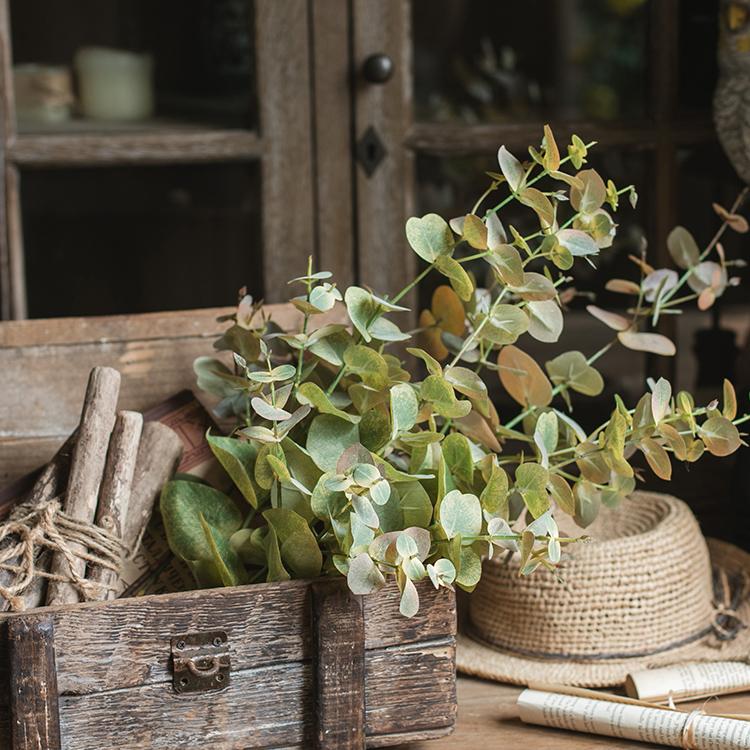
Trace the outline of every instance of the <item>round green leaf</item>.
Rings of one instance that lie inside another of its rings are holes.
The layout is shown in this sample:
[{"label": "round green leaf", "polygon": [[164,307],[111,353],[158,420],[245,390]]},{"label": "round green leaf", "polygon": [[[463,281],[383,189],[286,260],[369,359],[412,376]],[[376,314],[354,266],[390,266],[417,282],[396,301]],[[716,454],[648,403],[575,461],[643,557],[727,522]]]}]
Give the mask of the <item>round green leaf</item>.
[{"label": "round green leaf", "polygon": [[532,301],[526,306],[529,314],[529,324],[528,331],[531,336],[537,340],[546,343],[553,343],[557,342],[563,329],[563,314],[557,302],[553,300]]},{"label": "round green leaf", "polygon": [[286,508],[273,508],[264,512],[263,516],[276,533],[279,541],[281,558],[286,567],[298,578],[316,578],[320,573],[323,561],[322,554],[316,538],[304,518],[295,512]]},{"label": "round green leaf", "polygon": [[514,343],[529,327],[529,318],[521,309],[514,305],[501,303],[493,306],[492,313],[487,323],[482,328],[481,335],[496,345],[501,346]]},{"label": "round green leaf", "polygon": [[435,266],[439,272],[448,278],[452,287],[456,293],[462,300],[467,301],[471,299],[474,292],[474,286],[471,278],[460,263],[448,255],[442,255],[437,258],[435,262]]},{"label": "round green leaf", "polygon": [[305,405],[309,405],[315,408],[322,414],[329,414],[340,418],[355,424],[360,421],[360,416],[349,414],[335,407],[326,393],[317,385],[311,382],[304,382],[298,387],[296,396],[299,403]]},{"label": "round green leaf", "polygon": [[234,438],[215,436],[207,434],[206,439],[212,452],[244,497],[254,508],[258,508],[258,501],[253,482],[250,477],[258,450],[252,443]]},{"label": "round green leaf", "polygon": [[482,522],[482,511],[480,501],[475,495],[462,493],[458,490],[452,490],[440,501],[439,516],[440,523],[448,539],[452,539],[460,534],[463,538],[476,536],[481,532]]},{"label": "round green leaf", "polygon": [[673,260],[678,267],[682,269],[686,269],[699,263],[700,257],[700,251],[696,242],[693,236],[688,230],[681,226],[675,226],[669,234],[667,240],[667,248]]},{"label": "round green leaf", "polygon": [[207,485],[191,481],[176,480],[167,483],[161,492],[160,509],[170,547],[178,557],[184,560],[210,560],[213,556],[212,548],[204,532],[202,518],[219,537],[229,537],[242,526],[242,515],[236,504],[229,497]]},{"label": "round green leaf", "polygon": [[726,456],[736,451],[743,444],[737,428],[730,420],[722,416],[714,416],[706,420],[699,428],[699,434],[709,453],[716,456]]},{"label": "round green leaf", "polygon": [[363,345],[354,345],[345,350],[343,358],[348,372],[360,377],[364,384],[377,390],[385,388],[388,384],[388,366],[386,360],[375,350]]},{"label": "round green leaf", "polygon": [[318,468],[324,471],[335,471],[338,460],[344,450],[359,442],[359,431],[356,425],[332,415],[322,414],[312,420],[308,433],[306,445],[307,450]]},{"label": "round green leaf", "polygon": [[369,554],[363,552],[350,561],[347,577],[347,582],[350,589],[355,595],[365,595],[373,593],[383,587],[385,583],[385,578],[373,561]]},{"label": "round green leaf", "polygon": [[406,383],[401,383],[393,386],[390,390],[390,407],[392,430],[392,439],[395,439],[400,432],[405,432],[411,429],[417,423],[419,408],[419,404],[414,387]]},{"label": "round green leaf", "polygon": [[586,357],[579,351],[571,351],[562,354],[546,363],[545,367],[552,381],[556,385],[567,384],[572,390],[587,396],[595,396],[601,393],[604,387],[604,380],[598,371],[587,363]]},{"label": "round green leaf", "polygon": [[435,261],[438,256],[450,253],[454,246],[454,238],[449,226],[444,219],[436,214],[432,213],[419,218],[414,216],[406,222],[406,237],[411,247],[421,258],[429,263]]}]

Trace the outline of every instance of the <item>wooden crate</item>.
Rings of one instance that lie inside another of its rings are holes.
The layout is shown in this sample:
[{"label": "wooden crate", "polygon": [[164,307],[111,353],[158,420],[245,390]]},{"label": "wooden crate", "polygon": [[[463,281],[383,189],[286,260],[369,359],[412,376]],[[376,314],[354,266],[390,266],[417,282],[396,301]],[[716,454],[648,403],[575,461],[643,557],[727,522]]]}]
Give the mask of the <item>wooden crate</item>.
[{"label": "wooden crate", "polygon": [[[398,592],[393,585],[377,596],[352,597],[341,578],[268,584],[72,605],[0,616],[0,683],[9,699],[0,701],[0,749],[47,750],[159,749],[340,748],[382,747],[449,734],[455,722],[455,599],[451,592],[420,585],[421,608],[417,618],[405,619],[398,613]],[[192,360],[211,351],[211,343],[221,326],[214,322],[219,310],[141,316],[49,321],[29,321],[0,324],[0,369],[5,379],[0,394],[0,476],[11,481],[49,458],[77,422],[87,373],[94,364],[117,367],[124,374],[120,408],[145,409],[193,383]],[[280,325],[293,325],[297,314],[289,305],[268,308]]]}]

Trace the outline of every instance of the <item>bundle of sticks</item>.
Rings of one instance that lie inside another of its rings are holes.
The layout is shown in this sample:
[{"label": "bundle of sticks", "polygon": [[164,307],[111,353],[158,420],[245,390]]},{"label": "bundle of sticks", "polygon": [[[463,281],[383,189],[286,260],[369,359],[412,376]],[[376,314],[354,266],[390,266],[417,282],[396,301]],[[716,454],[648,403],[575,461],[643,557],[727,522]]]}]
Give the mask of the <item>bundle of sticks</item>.
[{"label": "bundle of sticks", "polygon": [[[98,527],[107,539],[115,539],[124,554],[134,554],[137,550],[162,487],[175,471],[182,453],[182,442],[175,432],[160,422],[144,422],[142,414],[131,411],[117,411],[121,377],[119,371],[106,367],[97,367],[91,371],[78,427],[46,466],[40,472],[24,503],[25,508],[41,507],[57,498],[68,526],[80,523],[82,528]],[[102,564],[80,543],[72,541],[65,546],[66,555],[53,546],[38,545],[33,548],[33,579],[17,596],[0,599],[0,609],[26,610],[45,604],[49,606],[76,603],[82,599],[93,600],[115,598],[119,592],[117,565]],[[3,539],[2,546],[19,550],[19,555],[7,561],[0,571],[0,587],[7,588],[17,582],[22,560],[20,540],[11,536]],[[86,581],[85,591],[77,582]]]}]

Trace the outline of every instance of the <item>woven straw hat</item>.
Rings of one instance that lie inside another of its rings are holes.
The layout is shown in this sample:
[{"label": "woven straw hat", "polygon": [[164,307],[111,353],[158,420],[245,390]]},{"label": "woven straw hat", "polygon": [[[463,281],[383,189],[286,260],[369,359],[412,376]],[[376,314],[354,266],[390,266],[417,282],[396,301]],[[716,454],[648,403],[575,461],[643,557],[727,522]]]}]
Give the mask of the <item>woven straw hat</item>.
[{"label": "woven straw hat", "polygon": [[621,685],[630,671],[679,662],[748,659],[750,651],[750,605],[750,555],[729,544],[703,538],[694,515],[682,501],[659,493],[636,493],[616,510],[604,513],[588,531],[594,541],[569,547],[569,557],[558,570],[561,580],[544,569],[520,578],[518,554],[507,562],[496,558],[485,562],[482,579],[469,599],[468,613],[459,633],[457,663],[459,671],[494,680],[519,684],[541,681],[591,687]]}]

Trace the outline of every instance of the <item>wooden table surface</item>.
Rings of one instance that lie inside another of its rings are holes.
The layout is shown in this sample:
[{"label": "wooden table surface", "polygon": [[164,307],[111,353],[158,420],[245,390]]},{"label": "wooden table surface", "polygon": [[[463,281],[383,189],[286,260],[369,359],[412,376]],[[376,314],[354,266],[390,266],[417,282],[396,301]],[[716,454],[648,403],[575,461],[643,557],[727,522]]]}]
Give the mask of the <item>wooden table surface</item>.
[{"label": "wooden table surface", "polygon": [[[518,719],[518,711],[515,704],[521,688],[464,677],[458,677],[458,719],[455,733],[437,741],[413,743],[407,746],[401,746],[399,750],[472,750],[479,748],[487,750],[516,750],[521,747],[536,750],[635,750],[649,748],[656,750],[665,746],[616,739],[524,724]],[[750,692],[724,697],[711,701],[711,713],[750,713]],[[705,701],[694,704],[682,704],[685,709],[700,707]]]}]

